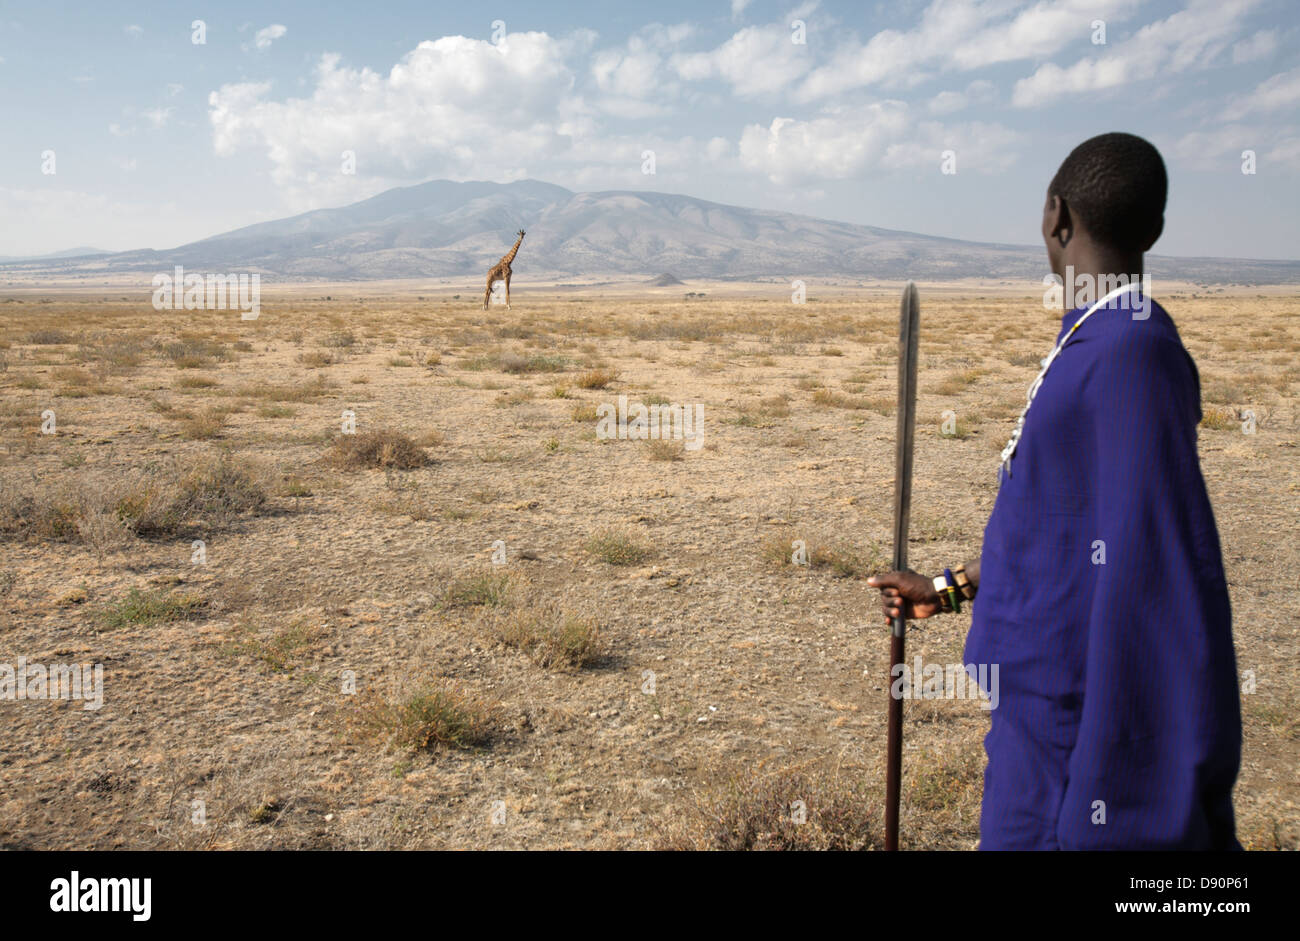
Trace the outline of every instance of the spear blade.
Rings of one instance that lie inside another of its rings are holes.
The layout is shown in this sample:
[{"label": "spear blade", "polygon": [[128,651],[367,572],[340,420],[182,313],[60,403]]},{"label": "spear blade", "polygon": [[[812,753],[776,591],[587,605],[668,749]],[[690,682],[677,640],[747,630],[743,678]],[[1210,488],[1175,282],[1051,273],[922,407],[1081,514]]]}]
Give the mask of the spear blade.
[{"label": "spear blade", "polygon": [[[919,299],[916,285],[910,280],[903,291],[900,313],[898,392],[894,494],[893,567],[895,571],[906,571],[910,513],[919,339]],[[903,663],[905,655],[905,620],[901,616],[892,620],[890,670],[887,687],[890,691],[888,711],[885,835],[886,850],[897,850],[901,783],[902,698],[893,696],[894,668]]]}]

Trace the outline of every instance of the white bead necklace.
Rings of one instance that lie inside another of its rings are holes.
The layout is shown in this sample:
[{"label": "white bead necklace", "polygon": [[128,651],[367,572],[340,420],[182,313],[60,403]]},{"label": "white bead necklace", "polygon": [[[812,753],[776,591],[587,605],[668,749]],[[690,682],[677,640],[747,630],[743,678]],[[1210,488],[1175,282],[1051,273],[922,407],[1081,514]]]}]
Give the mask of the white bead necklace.
[{"label": "white bead necklace", "polygon": [[1019,415],[1016,425],[1007,444],[1001,452],[1000,466],[1010,478],[1011,474],[1010,463],[1022,434],[1027,413],[1051,365],[1059,355],[1063,348],[1092,313],[1123,293],[1140,286],[1136,281],[1115,289],[1092,305],[1074,324],[1045,360],[1040,372],[1029,388],[1026,405]]}]

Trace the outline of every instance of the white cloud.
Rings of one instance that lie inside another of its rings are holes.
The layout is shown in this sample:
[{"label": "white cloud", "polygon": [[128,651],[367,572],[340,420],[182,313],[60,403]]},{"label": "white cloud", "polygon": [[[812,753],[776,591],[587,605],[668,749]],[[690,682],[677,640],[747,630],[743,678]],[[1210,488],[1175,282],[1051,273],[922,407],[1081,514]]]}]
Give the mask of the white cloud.
[{"label": "white cloud", "polygon": [[272,45],[273,41],[284,36],[287,32],[287,28],[281,24],[273,24],[258,31],[255,35],[253,41],[253,47],[259,50],[263,50],[267,49]]},{"label": "white cloud", "polygon": [[731,17],[733,22],[739,19],[745,10],[753,0],[731,0]]},{"label": "white cloud", "polygon": [[315,71],[315,86],[310,97],[271,101],[267,82],[224,85],[208,97],[215,152],[224,156],[249,145],[264,150],[271,161],[273,180],[310,202],[328,197],[331,189],[350,191],[355,180],[339,175],[341,152],[352,149],[370,179],[424,179],[435,176],[481,179],[518,178],[539,162],[569,150],[575,137],[591,127],[590,117],[570,94],[576,79],[565,61],[572,44],[537,32],[509,34],[505,52],[487,41],[456,36],[421,42],[385,75],[366,69],[346,68],[337,55],[324,55]]},{"label": "white cloud", "polygon": [[1267,150],[1264,156],[1264,166],[1277,165],[1293,171],[1300,171],[1300,134],[1293,128],[1288,130],[1292,136],[1281,139]]},{"label": "white cloud", "polygon": [[1239,31],[1242,19],[1258,0],[1195,0],[1187,8],[1145,26],[1130,38],[1113,46],[1097,47],[1111,51],[1082,59],[1065,69],[1051,62],[1043,64],[1032,75],[1017,82],[1012,92],[1012,103],[1018,107],[1040,107],[1067,95],[1110,90],[1162,75],[1174,74],[1209,67]]},{"label": "white cloud", "polygon": [[133,38],[139,38],[144,34],[144,30],[141,26],[134,24],[125,27],[124,32]]},{"label": "white cloud", "polygon": [[745,27],[716,48],[708,52],[678,53],[671,57],[670,64],[683,80],[694,82],[717,78],[730,85],[735,93],[744,96],[768,95],[782,91],[807,73],[815,60],[808,44],[796,44],[791,41],[792,32],[788,25],[776,25]]},{"label": "white cloud", "polygon": [[992,82],[985,80],[975,80],[969,84],[964,91],[945,90],[934,96],[927,104],[927,108],[931,114],[940,115],[963,110],[974,103],[988,104],[996,99],[996,87]]},{"label": "white cloud", "polygon": [[164,127],[167,124],[175,110],[172,106],[165,108],[158,108],[148,109],[141,112],[141,116],[151,124],[156,129]]},{"label": "white cloud", "polygon": [[1004,170],[1016,161],[1019,135],[999,125],[974,122],[949,127],[933,121],[914,121],[906,103],[890,99],[858,108],[837,110],[807,121],[778,117],[767,127],[752,124],[744,129],[739,146],[741,164],[748,169],[762,173],[779,186],[812,180],[845,179],[869,173],[911,167],[932,167],[938,175],[943,151],[956,150],[959,172]]},{"label": "white cloud", "polygon": [[664,51],[678,46],[695,31],[689,24],[666,26],[656,24],[637,32],[622,46],[600,50],[591,57],[590,73],[597,90],[595,105],[601,111],[624,118],[640,118],[668,114],[671,103],[680,95],[680,85],[667,68]]},{"label": "white cloud", "polygon": [[1267,174],[1276,167],[1293,172],[1300,171],[1300,128],[1293,126],[1270,126],[1232,122],[1204,130],[1193,131],[1184,135],[1175,142],[1172,151],[1179,161],[1192,169],[1240,174],[1243,152],[1248,150],[1256,152],[1258,173]]},{"label": "white cloud", "polygon": [[1224,112],[1225,119],[1233,119],[1256,113],[1268,113],[1295,107],[1300,104],[1300,66],[1287,72],[1279,73],[1262,82],[1254,89],[1246,95],[1232,99]]},{"label": "white cloud", "polygon": [[918,25],[910,30],[886,29],[862,43],[855,37],[841,43],[824,63],[811,73],[796,91],[798,101],[818,100],[859,88],[878,85],[888,88],[906,87],[939,72],[970,71],[1006,62],[1047,58],[1073,42],[1083,42],[1090,36],[1092,20],[1122,21],[1135,9],[1139,0],[1043,0],[1022,11],[1004,0],[933,0],[922,13]]},{"label": "white cloud", "polygon": [[1232,55],[1233,64],[1243,64],[1270,57],[1274,54],[1278,45],[1278,37],[1277,30],[1260,30],[1248,39],[1238,42],[1233,46]]}]

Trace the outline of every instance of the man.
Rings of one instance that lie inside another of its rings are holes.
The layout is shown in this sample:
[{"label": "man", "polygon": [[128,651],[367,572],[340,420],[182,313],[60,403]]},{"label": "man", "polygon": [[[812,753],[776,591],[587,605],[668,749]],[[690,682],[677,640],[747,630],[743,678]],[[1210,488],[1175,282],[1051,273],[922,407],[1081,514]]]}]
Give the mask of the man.
[{"label": "man", "polygon": [[999,664],[999,699],[985,743],[987,756],[981,822],[981,849],[1237,849],[1231,794],[1240,761],[1241,727],[1229,604],[1217,532],[1198,461],[1199,378],[1169,315],[1132,281],[1143,273],[1143,255],[1161,234],[1168,179],[1159,152],[1142,138],[1116,132],[1089,139],[1067,157],[1049,187],[1041,225],[1051,267],[1068,292],[1080,286],[1089,297],[1065,315],[1057,348],[1046,363],[999,468],[1000,487],[979,560],[951,579],[898,571],[869,580],[881,590],[885,617],[925,618],[975,597],[965,656],[968,665]]}]

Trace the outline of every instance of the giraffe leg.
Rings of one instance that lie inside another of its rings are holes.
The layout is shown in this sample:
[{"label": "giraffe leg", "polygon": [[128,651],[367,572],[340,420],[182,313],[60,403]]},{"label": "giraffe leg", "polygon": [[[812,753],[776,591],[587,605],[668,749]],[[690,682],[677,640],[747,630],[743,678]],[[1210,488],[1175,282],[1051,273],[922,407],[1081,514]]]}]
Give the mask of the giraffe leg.
[{"label": "giraffe leg", "polygon": [[490,277],[489,278],[485,292],[483,304],[483,308],[485,311],[488,309],[492,286],[492,281]]},{"label": "giraffe leg", "polygon": [[510,278],[508,275],[505,279],[506,293],[506,301],[507,309],[510,310],[511,309],[510,302]]}]

